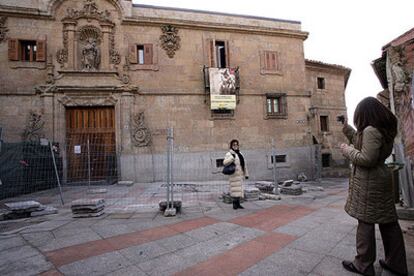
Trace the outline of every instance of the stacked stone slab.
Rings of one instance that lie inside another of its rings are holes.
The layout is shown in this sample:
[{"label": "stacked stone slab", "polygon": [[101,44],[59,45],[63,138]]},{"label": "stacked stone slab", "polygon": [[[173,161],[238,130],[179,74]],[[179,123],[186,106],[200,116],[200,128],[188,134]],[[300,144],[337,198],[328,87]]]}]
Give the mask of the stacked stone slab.
[{"label": "stacked stone slab", "polygon": [[244,192],[244,196],[245,200],[251,201],[258,200],[259,200],[260,192],[260,190],[258,188],[254,187],[245,187]]},{"label": "stacked stone slab", "polygon": [[282,194],[291,195],[299,195],[303,194],[302,186],[299,181],[287,180],[282,183],[280,191]]},{"label": "stacked stone slab", "polygon": [[71,204],[72,216],[75,218],[92,217],[96,217],[100,216],[104,214],[105,200],[103,199],[80,199],[73,201]]},{"label": "stacked stone slab", "polygon": [[275,186],[273,182],[265,181],[259,181],[255,183],[255,187],[259,189],[261,192],[266,193],[273,193]]},{"label": "stacked stone slab", "polygon": [[54,214],[58,212],[56,208],[49,206],[47,206],[43,205],[36,201],[20,201],[22,202],[17,202],[5,203],[5,205],[7,209],[7,213],[5,214],[5,218],[8,219],[15,219],[22,218],[39,216],[43,215]]}]

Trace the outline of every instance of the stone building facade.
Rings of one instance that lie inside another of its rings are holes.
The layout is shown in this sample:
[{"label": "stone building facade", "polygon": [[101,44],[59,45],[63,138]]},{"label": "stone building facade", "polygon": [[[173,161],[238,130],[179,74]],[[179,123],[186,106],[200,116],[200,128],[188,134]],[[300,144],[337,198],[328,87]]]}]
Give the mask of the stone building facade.
[{"label": "stone building facade", "polygon": [[372,62],[373,68],[384,90],[379,93],[377,97],[385,104],[389,106],[399,120],[399,135],[397,136],[395,150],[395,161],[404,164],[404,168],[400,171],[400,180],[403,198],[407,205],[414,208],[414,186],[413,182],[414,174],[414,169],[413,165],[414,161],[414,27],[382,47],[382,56]]},{"label": "stone building facade", "polygon": [[[221,180],[221,161],[231,139],[239,139],[247,159],[251,176],[255,180],[272,179],[272,162],[277,161],[278,179],[295,178],[301,171],[311,178],[318,177],[317,163],[323,161],[323,171],[335,173],[335,168],[345,167],[345,162],[335,146],[345,139],[340,132],[341,124],[335,120],[337,115],[346,114],[344,95],[351,69],[305,59],[303,42],[309,34],[301,30],[301,22],[293,21],[133,4],[130,0],[48,0],[22,1],[0,0],[0,124],[3,140],[8,142],[46,138],[59,144],[66,182],[76,178],[79,168],[83,168],[85,160],[80,157],[86,145],[103,154],[93,158],[102,162],[101,175],[94,175],[105,179],[105,169],[116,166],[116,178],[140,182],[157,181],[165,178],[167,128],[174,128],[174,180]],[[231,90],[230,102],[219,102],[233,107],[221,109],[213,108],[211,73],[216,68],[220,68],[234,77]],[[276,149],[276,157],[271,154],[272,138]]]}]

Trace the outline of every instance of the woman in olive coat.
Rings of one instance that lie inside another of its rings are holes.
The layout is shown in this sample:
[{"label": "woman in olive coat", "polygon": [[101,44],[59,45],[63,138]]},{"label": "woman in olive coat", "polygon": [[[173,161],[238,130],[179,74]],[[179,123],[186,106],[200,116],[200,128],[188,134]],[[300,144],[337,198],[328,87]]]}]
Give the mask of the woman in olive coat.
[{"label": "woman in olive coat", "polygon": [[347,213],[358,220],[358,225],[356,237],[356,244],[357,254],[354,261],[342,261],[344,268],[352,272],[364,275],[375,275],[374,264],[376,257],[375,223],[379,225],[385,252],[385,260],[379,260],[380,265],[385,269],[389,270],[398,275],[407,275],[406,253],[401,229],[399,225],[394,202],[391,172],[384,163],[386,158],[391,154],[395,137],[397,133],[397,119],[383,104],[373,97],[369,97],[362,100],[358,105],[354,114],[354,124],[358,130],[355,130],[345,122],[343,130],[351,145],[341,144],[341,151],[346,158],[350,160],[352,166],[349,187],[349,192],[345,207]]},{"label": "woman in olive coat", "polygon": [[240,199],[244,197],[243,179],[248,179],[248,175],[247,166],[244,157],[239,150],[239,144],[238,140],[232,140],[230,143],[230,150],[226,154],[223,163],[224,167],[234,162],[236,166],[235,173],[229,176],[230,194],[233,199],[233,209],[245,209],[240,203]]}]

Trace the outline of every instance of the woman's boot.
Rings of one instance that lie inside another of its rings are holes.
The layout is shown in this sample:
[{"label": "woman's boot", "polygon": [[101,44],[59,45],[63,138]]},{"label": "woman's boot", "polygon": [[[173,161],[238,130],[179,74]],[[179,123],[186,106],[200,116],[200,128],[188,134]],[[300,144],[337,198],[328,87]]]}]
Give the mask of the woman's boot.
[{"label": "woman's boot", "polygon": [[241,209],[245,209],[244,208],[240,203],[241,198],[239,196],[237,199],[237,208]]},{"label": "woman's boot", "polygon": [[238,209],[239,207],[238,208],[237,198],[235,197],[231,198],[233,199],[233,209]]}]

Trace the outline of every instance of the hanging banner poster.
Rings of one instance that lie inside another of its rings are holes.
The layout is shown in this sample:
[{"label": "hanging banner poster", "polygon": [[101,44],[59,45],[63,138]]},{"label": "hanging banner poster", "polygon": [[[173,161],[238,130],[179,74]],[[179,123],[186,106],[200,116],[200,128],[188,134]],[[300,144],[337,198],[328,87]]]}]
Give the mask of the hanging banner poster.
[{"label": "hanging banner poster", "polygon": [[235,74],[234,69],[228,68],[209,68],[210,92],[210,104],[212,110],[218,109],[222,109],[233,110],[236,108],[236,78]]}]

